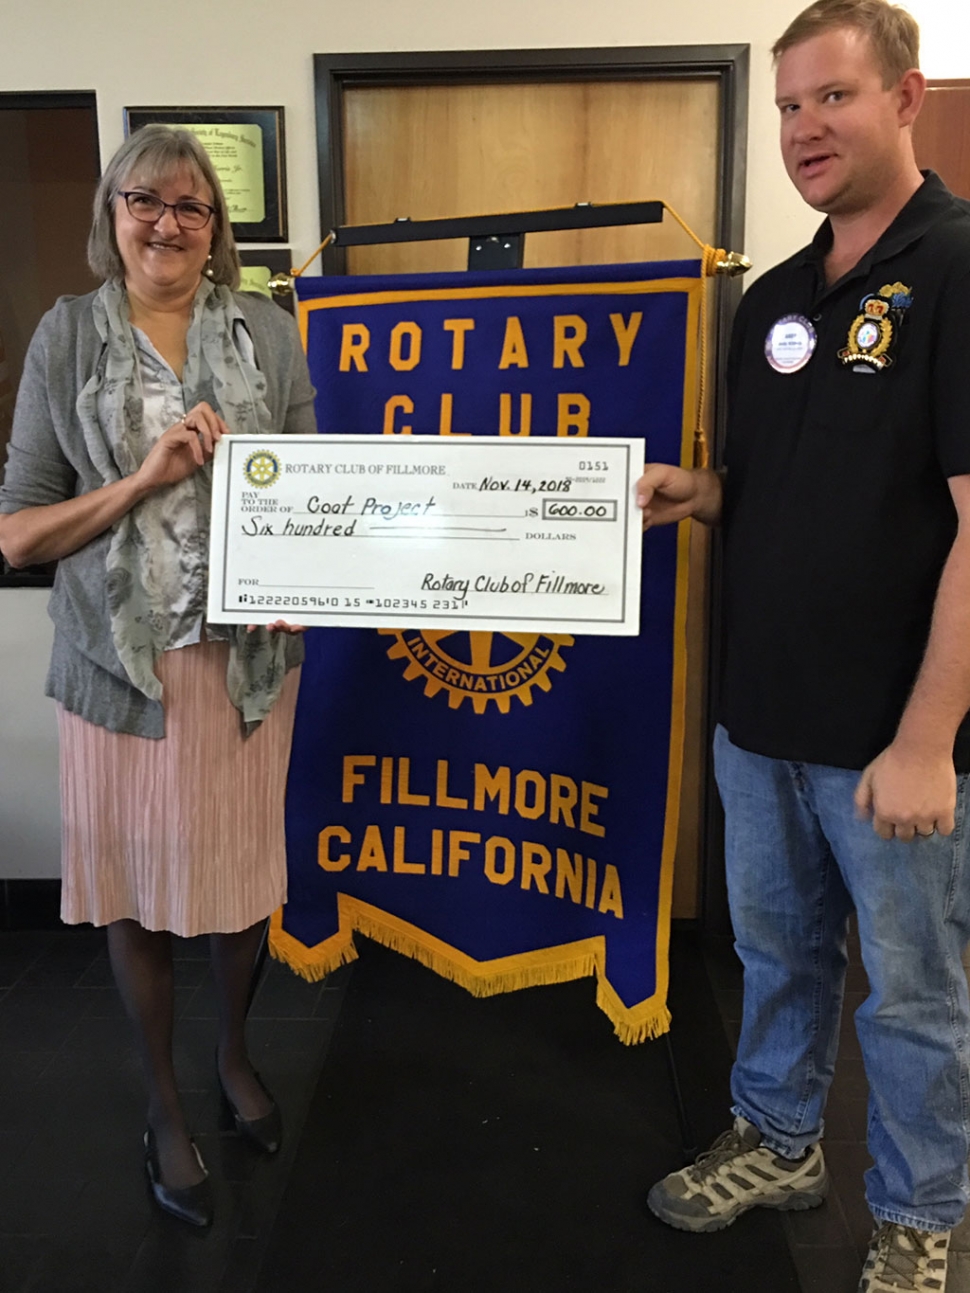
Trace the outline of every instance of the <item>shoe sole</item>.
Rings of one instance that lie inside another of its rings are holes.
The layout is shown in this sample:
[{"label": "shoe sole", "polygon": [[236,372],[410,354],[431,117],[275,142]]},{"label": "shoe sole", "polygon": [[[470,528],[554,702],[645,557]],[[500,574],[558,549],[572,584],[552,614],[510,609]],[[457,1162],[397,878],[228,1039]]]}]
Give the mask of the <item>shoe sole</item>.
[{"label": "shoe sole", "polygon": [[660,1220],[673,1228],[693,1233],[709,1233],[727,1228],[742,1214],[755,1208],[762,1207],[785,1211],[798,1211],[809,1210],[821,1205],[827,1196],[829,1185],[827,1177],[814,1192],[801,1191],[780,1193],[774,1196],[761,1197],[748,1203],[739,1203],[735,1209],[712,1216],[694,1218],[670,1212],[654,1201],[652,1189],[646,1198],[651,1212]]}]

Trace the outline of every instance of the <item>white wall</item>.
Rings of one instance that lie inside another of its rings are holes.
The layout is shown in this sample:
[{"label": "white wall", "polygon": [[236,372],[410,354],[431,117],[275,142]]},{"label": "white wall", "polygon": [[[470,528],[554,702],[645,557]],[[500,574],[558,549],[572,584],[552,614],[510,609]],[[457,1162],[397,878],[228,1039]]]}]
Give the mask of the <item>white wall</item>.
[{"label": "white wall", "polygon": [[319,243],[312,71],[312,53],[432,49],[726,43],[751,43],[753,59],[748,253],[760,264],[770,264],[804,238],[814,222],[791,193],[777,156],[768,46],[800,4],[765,0],[738,0],[726,5],[707,0],[681,0],[676,5],[649,0],[530,0],[491,0],[356,0],[349,4],[326,0],[237,0],[231,5],[202,5],[196,0],[169,0],[162,10],[110,0],[42,0],[23,9],[0,43],[0,84],[6,89],[96,89],[103,149],[108,155],[122,139],[122,110],[125,105],[280,103],[285,104],[292,246],[299,262]]},{"label": "white wall", "polygon": [[[678,0],[596,0],[489,0],[341,0],[234,0],[234,4],[205,5],[196,0],[169,0],[161,7],[102,0],[40,0],[19,8],[16,22],[6,24],[0,47],[0,87],[7,90],[84,89],[97,91],[102,151],[106,158],[123,139],[123,106],[278,104],[285,105],[291,246],[298,264],[318,245],[312,53],[489,48],[748,43],[752,48],[746,252],[762,270],[807,241],[817,221],[792,191],[778,157],[769,47],[805,0]],[[44,594],[4,591],[0,605],[0,876],[57,874],[55,756],[51,705],[39,696],[49,632],[39,606]],[[910,7],[923,26],[924,68],[931,76],[970,76],[970,8],[945,0],[911,0]]]},{"label": "white wall", "polygon": [[[232,4],[201,5],[197,0],[169,0],[162,11],[112,0],[42,0],[21,8],[16,23],[7,25],[0,47],[0,86],[4,89],[92,89],[97,91],[102,149],[107,157],[123,138],[122,109],[127,105],[278,103],[285,105],[292,245],[298,264],[314,249],[320,236],[316,205],[316,152],[313,110],[312,53],[423,49],[746,43],[752,48],[747,251],[758,268],[768,267],[806,239],[817,221],[792,191],[778,157],[769,47],[804,0],[681,0],[675,4],[653,0],[541,0],[490,0],[356,0],[350,4],[328,0],[237,0]],[[910,0],[909,6],[923,25],[924,69],[932,76],[970,76],[970,7],[947,0]]]},{"label": "white wall", "polygon": [[921,24],[921,66],[928,77],[936,79],[963,78],[970,76],[970,7],[950,0],[909,0],[905,6]]}]

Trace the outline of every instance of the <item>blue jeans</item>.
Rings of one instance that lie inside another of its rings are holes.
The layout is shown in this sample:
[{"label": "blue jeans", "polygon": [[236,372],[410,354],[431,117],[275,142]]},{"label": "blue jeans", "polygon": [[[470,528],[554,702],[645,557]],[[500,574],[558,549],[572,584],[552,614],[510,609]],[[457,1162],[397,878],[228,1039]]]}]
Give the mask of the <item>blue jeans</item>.
[{"label": "blue jeans", "polygon": [[875,1165],[866,1175],[867,1201],[875,1218],[928,1230],[949,1230],[961,1220],[969,1197],[967,1163],[970,1148],[970,1004],[961,954],[970,939],[970,832],[967,776],[959,777],[956,830],[952,836],[883,841],[854,813],[853,796],[859,773],[833,767],[771,759],[740,750],[720,727],[715,736],[715,772],[725,812],[728,891],[738,953],[744,967],[743,1025],[731,1082],[734,1111],[756,1125],[770,1149],[794,1158],[822,1137],[824,1105],[834,1072],[845,977],[847,920],[854,906],[870,994],[854,1015],[869,1085],[868,1147]]}]

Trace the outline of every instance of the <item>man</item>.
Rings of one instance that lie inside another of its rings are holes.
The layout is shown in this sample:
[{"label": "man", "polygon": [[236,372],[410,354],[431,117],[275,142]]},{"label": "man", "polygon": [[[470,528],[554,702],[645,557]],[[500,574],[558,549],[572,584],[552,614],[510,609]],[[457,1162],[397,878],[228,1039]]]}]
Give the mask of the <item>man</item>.
[{"label": "man", "polygon": [[697,1232],[721,1228],[749,1207],[808,1208],[822,1202],[828,1183],[819,1141],[835,1057],[843,992],[847,917],[855,907],[871,994],[855,1016],[870,1086],[868,1202],[877,1222],[859,1293],[944,1288],[949,1233],[965,1212],[970,1141],[970,1008],[960,954],[970,938],[970,821],[968,814],[970,675],[970,208],[915,165],[911,130],[924,94],[914,19],[885,0],[819,0],[797,17],[775,46],[782,153],[788,174],[805,201],[828,216],[811,245],[755,282],[738,311],[729,366],[729,426],[724,474],[648,465],[638,490],[647,526],[694,518],[725,527],[726,660],[714,765],[725,810],[729,898],[744,978],[744,1017],[732,1082],[734,1127],[693,1165],[653,1186],[649,1206],[668,1224]]}]

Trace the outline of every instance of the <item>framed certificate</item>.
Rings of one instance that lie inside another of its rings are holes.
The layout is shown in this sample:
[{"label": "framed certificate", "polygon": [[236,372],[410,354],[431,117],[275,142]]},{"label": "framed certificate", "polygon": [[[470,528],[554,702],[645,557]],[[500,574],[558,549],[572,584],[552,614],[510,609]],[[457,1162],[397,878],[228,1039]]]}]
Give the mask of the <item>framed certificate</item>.
[{"label": "framed certificate", "polygon": [[240,249],[241,272],[240,291],[255,291],[267,296],[290,313],[294,314],[294,295],[292,291],[281,294],[273,294],[268,287],[270,279],[279,274],[289,274],[292,266],[292,253],[289,247],[280,248]]},{"label": "framed certificate", "polygon": [[401,436],[232,436],[221,440],[214,460],[208,614],[212,623],[267,623],[280,619],[311,626],[329,625],[630,635],[639,633],[642,520],[634,490],[642,468],[645,442],[636,439]]},{"label": "framed certificate", "polygon": [[185,107],[173,108],[129,107],[124,110],[126,135],[147,124],[161,124],[188,130],[196,134],[210,156],[226,196],[234,235],[238,241],[285,242],[287,238],[287,219],[284,120],[284,109],[280,107]]}]

